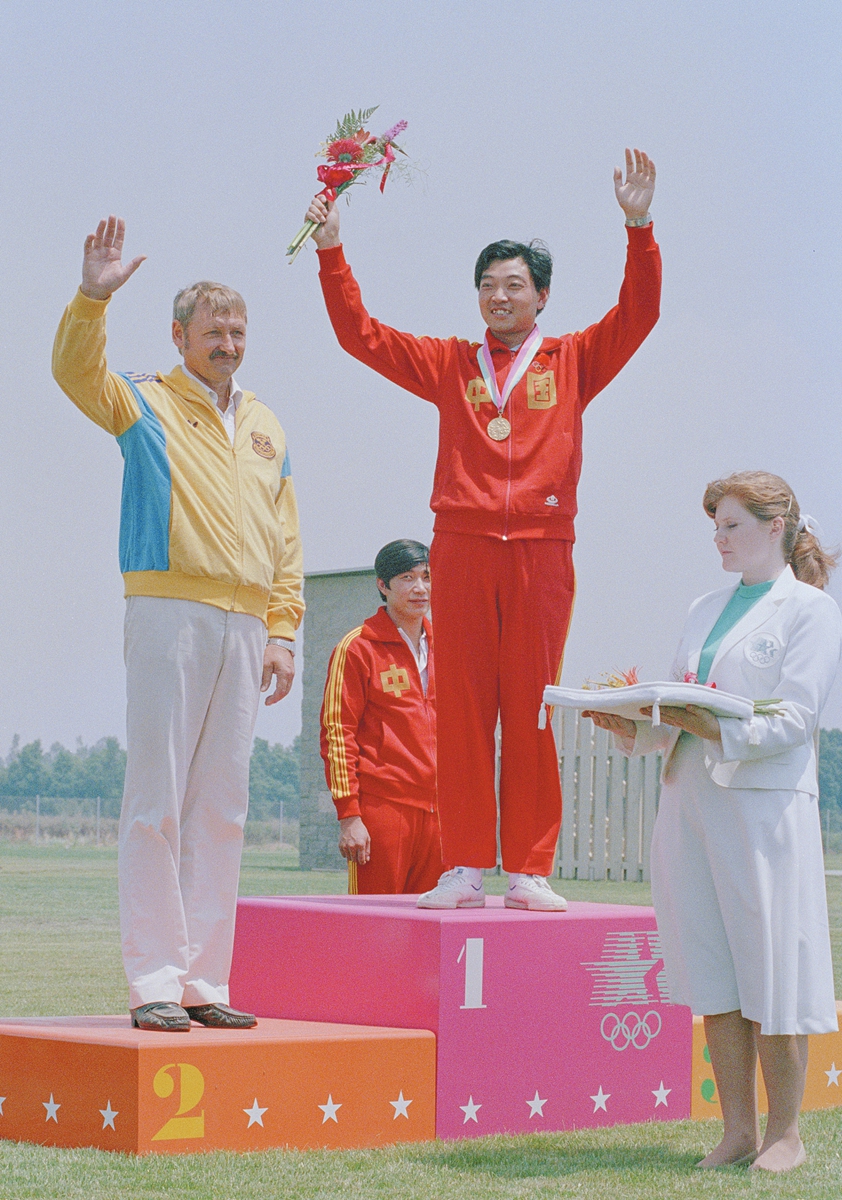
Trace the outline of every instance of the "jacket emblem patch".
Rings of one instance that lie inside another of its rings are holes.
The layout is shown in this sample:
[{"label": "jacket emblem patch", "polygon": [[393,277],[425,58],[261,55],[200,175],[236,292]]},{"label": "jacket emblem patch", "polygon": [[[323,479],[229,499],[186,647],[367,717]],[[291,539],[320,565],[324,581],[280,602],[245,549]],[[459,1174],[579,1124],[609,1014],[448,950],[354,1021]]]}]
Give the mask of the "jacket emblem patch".
[{"label": "jacket emblem patch", "polygon": [[388,670],[380,673],[381,684],[384,692],[390,693],[400,699],[404,691],[409,690],[411,686],[408,673],[405,668],[398,668],[396,664],[392,662]]},{"label": "jacket emblem patch", "polygon": [[276,451],[269,436],[258,432],[251,432],[252,446],[255,453],[264,458],[268,459],[272,459],[276,457]]},{"label": "jacket emblem patch", "polygon": [[548,496],[544,502],[545,505],[548,506],[557,507],[559,503],[558,498],[553,494]]},{"label": "jacket emblem patch", "polygon": [[485,384],[483,378],[475,378],[468,383],[466,390],[466,401],[475,408],[475,412],[479,413],[481,404],[493,404],[494,403],[489,395]]},{"label": "jacket emblem patch", "polygon": [[528,409],[546,410],[556,405],[557,401],[556,395],[555,378],[552,373],[534,373],[531,369],[527,374],[527,405]]},{"label": "jacket emblem patch", "polygon": [[780,640],[770,633],[760,633],[747,641],[744,650],[745,657],[753,666],[761,668],[771,666],[780,658],[782,647]]}]

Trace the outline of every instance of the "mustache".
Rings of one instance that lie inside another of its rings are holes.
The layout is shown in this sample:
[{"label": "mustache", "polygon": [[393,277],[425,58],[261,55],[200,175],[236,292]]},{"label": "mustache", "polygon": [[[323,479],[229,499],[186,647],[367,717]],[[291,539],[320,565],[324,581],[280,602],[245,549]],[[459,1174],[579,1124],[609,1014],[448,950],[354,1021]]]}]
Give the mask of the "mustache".
[{"label": "mustache", "polygon": [[218,349],[212,352],[210,356],[211,359],[224,358],[228,359],[229,358],[239,362],[240,354],[236,352],[229,354],[226,352]]}]

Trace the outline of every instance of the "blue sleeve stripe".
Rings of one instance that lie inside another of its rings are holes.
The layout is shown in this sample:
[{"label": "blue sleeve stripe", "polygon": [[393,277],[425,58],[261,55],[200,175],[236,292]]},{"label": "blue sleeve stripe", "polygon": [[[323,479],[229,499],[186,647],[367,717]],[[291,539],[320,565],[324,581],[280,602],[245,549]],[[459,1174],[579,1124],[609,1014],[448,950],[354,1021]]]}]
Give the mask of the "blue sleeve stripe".
[{"label": "blue sleeve stripe", "polygon": [[291,474],[290,459],[288,450],[287,448],[281,469],[281,478],[288,478]]},{"label": "blue sleeve stripe", "polygon": [[171,501],[171,476],[163,425],[130,376],[123,374],[136,399],[142,416],[117,439],[124,460],[119,547],[121,572],[150,571],[165,571],[169,569],[169,528]]}]

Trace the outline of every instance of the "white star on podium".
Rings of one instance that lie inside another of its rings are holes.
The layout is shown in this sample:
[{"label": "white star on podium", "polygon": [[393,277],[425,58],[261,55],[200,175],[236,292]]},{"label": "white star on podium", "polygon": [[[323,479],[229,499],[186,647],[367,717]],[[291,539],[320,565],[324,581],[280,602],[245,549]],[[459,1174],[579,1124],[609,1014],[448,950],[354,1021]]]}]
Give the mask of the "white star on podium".
[{"label": "white star on podium", "polygon": [[408,1106],[414,1101],[405,1099],[401,1089],[398,1100],[388,1102],[395,1108],[394,1119],[398,1119],[398,1116],[402,1116],[408,1119]]},{"label": "white star on podium", "polygon": [[53,1094],[51,1092],[49,1102],[42,1102],[47,1112],[45,1120],[48,1121],[51,1119],[57,1124],[57,1111],[62,1105],[58,1103],[55,1103]]},{"label": "white star on podium", "polygon": [[828,1077],[828,1086],[834,1085],[839,1087],[839,1077],[842,1072],[842,1070],[835,1068],[835,1060],[831,1065],[831,1069],[824,1072]]},{"label": "white star on podium", "polygon": [[670,1093],[672,1089],[665,1088],[663,1080],[661,1080],[658,1089],[653,1089],[652,1092],[656,1099],[655,1108],[662,1104],[666,1107],[668,1107],[667,1097]]},{"label": "white star on podium", "polygon": [[546,1098],[542,1099],[539,1096],[537,1088],[533,1099],[524,1101],[530,1106],[530,1119],[536,1115],[543,1117],[543,1107],[547,1100]]},{"label": "white star on podium", "polygon": [[117,1115],[119,1115],[118,1111],[112,1109],[110,1099],[107,1102],[107,1106],[106,1110],[99,1110],[99,1111],[103,1118],[103,1130],[109,1127],[116,1132],[114,1121]]},{"label": "white star on podium", "polygon": [[341,1103],[337,1104],[332,1101],[332,1094],[329,1094],[326,1105],[317,1105],[324,1112],[323,1120],[323,1124],[332,1119],[338,1125],[338,1119],[336,1115],[337,1111],[342,1105]]},{"label": "white star on podium", "polygon": [[463,1124],[471,1120],[478,1124],[477,1113],[482,1106],[481,1104],[474,1104],[472,1095],[470,1095],[468,1102],[465,1106],[459,1106],[461,1110],[465,1113]]},{"label": "white star on podium", "polygon": [[244,1108],[243,1111],[249,1118],[247,1129],[256,1124],[263,1128],[263,1114],[269,1109],[266,1107],[259,1107],[257,1098],[255,1097],[251,1108]]},{"label": "white star on podium", "polygon": [[600,1109],[601,1109],[607,1113],[607,1101],[610,1097],[611,1093],[604,1093],[601,1084],[597,1094],[590,1097],[594,1103],[594,1113]]}]

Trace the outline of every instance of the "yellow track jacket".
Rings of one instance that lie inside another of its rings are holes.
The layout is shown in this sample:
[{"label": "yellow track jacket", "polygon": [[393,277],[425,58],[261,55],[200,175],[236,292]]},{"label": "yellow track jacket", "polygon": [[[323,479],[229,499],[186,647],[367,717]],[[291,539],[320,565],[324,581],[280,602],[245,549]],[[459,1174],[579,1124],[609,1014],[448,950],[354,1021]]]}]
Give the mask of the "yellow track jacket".
[{"label": "yellow track jacket", "polygon": [[292,639],[303,615],[302,564],[297,507],[283,430],[271,410],[246,391],[238,408],[235,443],[233,448],[216,407],[179,365],[169,374],[113,374],[106,367],[106,302],[91,300],[78,292],[66,310],[56,335],[52,370],[57,383],[84,414],[117,438],[124,460],[120,538],[120,562],[126,594],[194,600],[227,610],[255,615],[267,624],[269,635]]}]

